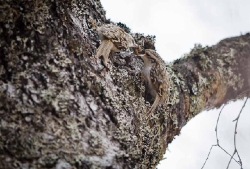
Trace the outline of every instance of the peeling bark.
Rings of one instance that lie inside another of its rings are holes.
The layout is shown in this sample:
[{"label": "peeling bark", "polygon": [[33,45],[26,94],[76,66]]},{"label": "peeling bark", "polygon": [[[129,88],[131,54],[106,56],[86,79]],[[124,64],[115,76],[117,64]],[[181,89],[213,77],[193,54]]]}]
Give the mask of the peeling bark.
[{"label": "peeling bark", "polygon": [[[167,146],[180,131],[183,126],[192,118],[203,110],[215,108],[232,100],[249,97],[250,78],[250,35],[248,34],[233,38],[226,39],[211,47],[202,47],[198,45],[188,54],[172,63],[167,64],[166,68],[170,77],[169,98],[166,103],[158,107],[151,119],[147,120],[146,112],[150,109],[152,102],[145,95],[145,87],[139,75],[143,64],[140,59],[129,53],[118,53],[113,56],[110,70],[106,70],[102,65],[99,59],[94,58],[97,48],[100,44],[97,33],[90,21],[92,19],[100,23],[106,22],[105,12],[98,0],[74,1],[22,1],[7,0],[0,3],[0,129],[0,166],[7,168],[117,168],[153,168],[161,160]],[[134,35],[137,42],[145,48],[154,48],[154,37],[146,37],[139,34]]]}]

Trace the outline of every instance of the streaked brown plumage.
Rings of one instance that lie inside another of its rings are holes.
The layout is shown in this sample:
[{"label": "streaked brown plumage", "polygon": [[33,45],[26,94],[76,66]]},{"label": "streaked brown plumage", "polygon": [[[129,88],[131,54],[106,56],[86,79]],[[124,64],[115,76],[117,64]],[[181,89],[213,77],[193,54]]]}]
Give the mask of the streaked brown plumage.
[{"label": "streaked brown plumage", "polygon": [[156,51],[151,49],[145,49],[145,54],[141,55],[138,55],[143,59],[144,63],[144,66],[142,70],[142,75],[145,81],[146,89],[147,92],[154,98],[154,102],[147,114],[148,114],[148,119],[158,106],[159,104],[163,104],[166,100],[168,96],[169,79],[166,71],[166,67],[164,62]]},{"label": "streaked brown plumage", "polygon": [[[97,50],[97,52],[96,56],[98,57],[103,56],[104,60],[104,65],[107,66],[108,58],[111,51],[118,52],[122,51],[120,50],[125,50],[129,48],[138,48],[138,46],[135,42],[132,36],[126,32],[118,26],[111,24],[107,24],[97,28],[98,33],[101,40],[101,44]],[[135,53],[138,54],[136,49]]]}]

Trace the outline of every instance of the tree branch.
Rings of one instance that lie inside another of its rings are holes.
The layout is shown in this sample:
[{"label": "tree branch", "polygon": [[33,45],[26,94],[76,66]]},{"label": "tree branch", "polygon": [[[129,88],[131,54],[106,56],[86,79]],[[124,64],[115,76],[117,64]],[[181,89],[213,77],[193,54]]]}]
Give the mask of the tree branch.
[{"label": "tree branch", "polygon": [[[113,56],[110,70],[106,70],[102,65],[99,59],[94,58],[99,42],[97,32],[90,21],[92,19],[100,23],[106,22],[105,13],[99,1],[88,0],[84,1],[28,1],[21,0],[17,2],[11,0],[0,3],[0,99],[0,166],[7,168],[48,168],[64,166],[71,168],[153,168],[161,160],[167,146],[180,131],[183,126],[192,118],[203,110],[215,108],[228,101],[248,96],[250,64],[249,53],[249,34],[224,40],[214,46],[203,48],[197,45],[188,55],[165,66],[170,78],[169,99],[154,112],[151,119],[146,119],[146,114],[152,103],[145,95],[145,87],[139,75],[143,62],[132,54],[124,53],[118,53]],[[154,37],[135,34],[136,43],[143,43],[144,48],[154,48]]]}]

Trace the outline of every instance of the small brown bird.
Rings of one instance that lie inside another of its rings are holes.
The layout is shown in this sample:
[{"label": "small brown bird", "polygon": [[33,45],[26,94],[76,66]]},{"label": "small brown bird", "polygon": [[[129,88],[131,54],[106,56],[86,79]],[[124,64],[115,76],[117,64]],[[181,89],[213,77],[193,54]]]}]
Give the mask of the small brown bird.
[{"label": "small brown bird", "polygon": [[97,52],[96,56],[98,57],[103,56],[104,60],[103,62],[105,66],[107,66],[108,58],[111,51],[118,52],[122,51],[120,50],[125,50],[129,48],[133,48],[136,55],[138,55],[138,51],[139,47],[135,42],[133,37],[129,34],[124,31],[123,29],[118,26],[111,24],[107,24],[100,27],[97,27],[97,29],[99,36],[101,40],[101,44],[97,50]]},{"label": "small brown bird", "polygon": [[164,62],[156,51],[151,49],[145,49],[145,54],[141,55],[137,55],[141,57],[144,62],[144,66],[141,73],[145,81],[146,89],[147,93],[149,93],[154,100],[154,102],[152,106],[148,112],[148,119],[157,107],[158,107],[159,104],[163,104],[166,100],[168,96],[169,79],[166,71],[166,67]]}]

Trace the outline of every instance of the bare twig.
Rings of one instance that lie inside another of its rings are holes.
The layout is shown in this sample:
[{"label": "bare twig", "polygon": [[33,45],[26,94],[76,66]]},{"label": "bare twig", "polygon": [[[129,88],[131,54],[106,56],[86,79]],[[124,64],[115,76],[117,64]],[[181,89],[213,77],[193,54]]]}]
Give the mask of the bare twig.
[{"label": "bare twig", "polygon": [[[224,104],[221,109],[218,117],[217,120],[215,131],[216,131],[216,136],[217,144],[216,145],[212,145],[209,152],[207,157],[201,169],[203,169],[208,159],[213,148],[213,147],[218,146],[219,147],[229,155],[230,155],[228,152],[219,145],[218,132],[217,133],[218,129],[218,124],[220,117],[221,114],[223,109],[224,109],[225,105],[226,104]],[[236,159],[235,161],[237,162]]]},{"label": "bare twig", "polygon": [[219,116],[218,116],[215,130],[216,134],[217,145],[215,146],[217,146],[221,149],[227,154],[233,159],[234,159],[235,162],[239,164],[239,162],[234,158],[232,158],[233,157],[229,154],[231,153],[229,153],[222,147],[221,146],[219,143],[218,132],[218,124],[220,117],[221,114],[223,109],[224,109],[225,105],[225,103],[222,107],[222,109],[220,111]]},{"label": "bare twig", "polygon": [[[243,169],[242,166],[242,162],[237,149],[236,146],[236,139],[237,129],[238,121],[242,112],[242,111],[245,106],[248,99],[249,98],[247,98],[244,103],[240,111],[240,112],[235,120],[233,120],[233,122],[236,121],[235,127],[234,138],[234,149],[235,147],[233,154],[234,155],[230,155],[230,153],[229,153],[219,144],[218,131],[218,125],[220,117],[221,114],[223,109],[224,109],[225,105],[223,105],[220,111],[219,115],[217,119],[216,127],[215,128],[217,144],[216,145],[212,145],[209,152],[207,157],[201,169],[203,169],[210,155],[213,148],[217,146],[218,147],[222,150],[227,154],[231,157],[230,158],[227,168],[228,169],[229,166],[232,160],[233,159],[236,163],[240,165],[241,169]],[[234,156],[237,152],[237,155],[239,159],[238,162],[234,157]]]},{"label": "bare twig", "polygon": [[239,160],[238,162],[241,167],[241,169],[243,169],[242,166],[242,162],[238,152],[236,144],[236,140],[237,128],[239,119],[243,109],[245,106],[247,102],[248,98],[246,98],[246,99],[240,111],[240,112],[235,120],[233,120],[233,122],[236,121],[234,135],[234,150],[233,154],[230,159],[228,164],[227,169],[228,169],[232,159],[235,154],[237,154],[237,155],[239,159]]},{"label": "bare twig", "polygon": [[212,150],[214,146],[218,146],[216,145],[212,145],[209,152],[207,157],[201,169],[203,169],[210,155],[211,151]]},{"label": "bare twig", "polygon": [[217,145],[219,145],[218,132],[218,124],[220,117],[221,114],[223,109],[224,109],[225,105],[226,104],[224,104],[221,109],[219,113],[219,116],[218,116],[215,130],[216,134]]}]

